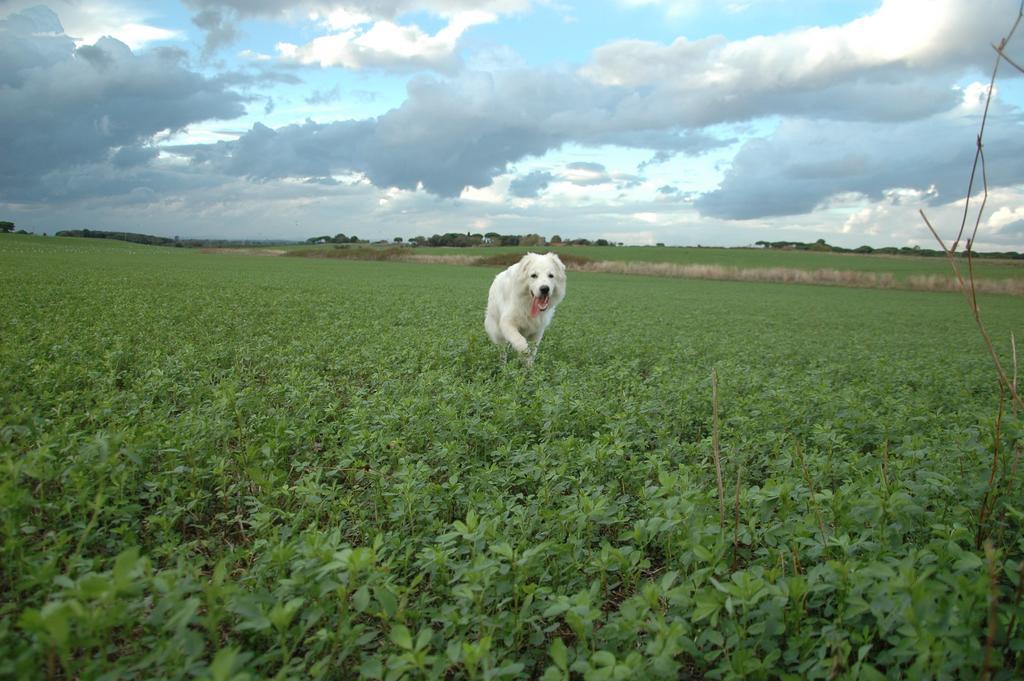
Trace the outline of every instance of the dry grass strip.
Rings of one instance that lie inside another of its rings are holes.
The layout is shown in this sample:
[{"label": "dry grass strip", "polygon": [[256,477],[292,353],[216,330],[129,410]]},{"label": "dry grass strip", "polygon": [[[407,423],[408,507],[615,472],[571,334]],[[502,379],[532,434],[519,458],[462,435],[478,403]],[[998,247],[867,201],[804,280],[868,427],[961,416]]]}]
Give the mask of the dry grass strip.
[{"label": "dry grass strip", "polygon": [[[945,292],[962,291],[960,282],[953,277],[941,275],[912,275],[899,280],[890,273],[831,269],[808,270],[782,267],[752,268],[705,264],[682,264],[659,262],[613,261],[594,261],[583,257],[566,255],[561,257],[569,270],[574,271],[650,276],[674,278],[749,282],[835,286],[857,288],[892,289]],[[343,248],[331,250],[315,249],[291,251],[286,255],[304,257],[350,259],[472,266],[503,267],[518,261],[521,255],[512,253],[484,256],[453,254],[429,254],[413,252],[406,248],[373,249],[369,248]],[[978,292],[1024,296],[1024,280],[1007,278],[975,280],[975,287]]]},{"label": "dry grass strip", "polygon": [[[583,271],[712,280],[837,286],[858,288],[903,289],[923,291],[960,291],[959,281],[951,277],[938,275],[913,275],[899,281],[890,273],[884,273],[829,269],[806,270],[776,267],[770,268],[741,268],[729,266],[714,265],[604,261],[596,261],[569,268]],[[997,293],[1013,295],[1024,295],[1024,280],[1009,279],[976,280],[977,290],[987,293]]]}]

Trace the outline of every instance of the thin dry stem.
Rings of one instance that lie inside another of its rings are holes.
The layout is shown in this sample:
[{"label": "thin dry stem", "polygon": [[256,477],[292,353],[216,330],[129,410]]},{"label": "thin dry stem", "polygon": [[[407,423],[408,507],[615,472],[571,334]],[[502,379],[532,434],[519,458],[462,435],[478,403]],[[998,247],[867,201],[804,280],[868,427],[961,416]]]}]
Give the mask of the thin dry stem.
[{"label": "thin dry stem", "polygon": [[990,355],[1002,385],[1008,388],[1013,402],[1019,406],[1024,406],[1024,404],[1012,383],[1008,377],[995,350],[981,316],[976,297],[976,289],[974,285],[972,259],[968,247],[968,262],[971,269],[971,280],[966,283],[956,261],[952,250],[947,247],[930,222],[924,212],[920,210],[919,212],[927,226],[945,253],[953,271],[959,282],[973,317]]},{"label": "thin dry stem", "polygon": [[[1014,333],[1011,331],[1010,335],[1012,356],[1012,380],[1011,384],[1013,393],[1017,393],[1018,379],[1018,368],[1017,353]],[[1015,417],[1017,413],[1017,407],[1016,403],[1012,403],[1012,406]]]},{"label": "thin dry stem", "polygon": [[733,549],[733,556],[731,570],[735,571],[738,559],[739,539],[740,511],[740,499],[741,481],[743,473],[743,465],[738,468],[735,489],[734,512],[734,526]]},{"label": "thin dry stem", "polygon": [[1018,570],[1018,579],[1012,615],[1007,627],[1007,641],[1012,640],[1015,632],[1017,621],[1017,613],[1020,609],[1022,594],[1024,590],[1024,559],[1019,563]]},{"label": "thin dry stem", "polygon": [[1008,56],[1004,52],[1003,48],[994,45],[992,46],[1000,57],[1013,67],[1024,74],[1024,68]]},{"label": "thin dry stem", "polygon": [[816,498],[816,492],[811,478],[803,457],[799,442],[795,442],[795,449],[804,477],[809,489],[812,507],[816,517],[823,543],[827,543],[828,538]]},{"label": "thin dry stem", "polygon": [[[980,163],[984,177],[983,138],[999,65],[1005,46],[1011,39],[1024,16],[1024,0],[1022,0],[1018,15],[1009,32],[1002,39],[996,49],[997,55],[993,68],[979,130],[976,140],[976,153],[968,185],[964,208],[964,212],[957,238],[953,241],[952,251],[956,250],[965,228],[970,206],[976,172]],[[980,220],[987,194],[987,180],[985,186],[985,194],[982,206],[979,210],[975,231]]]},{"label": "thin dry stem", "polygon": [[998,411],[994,429],[994,438],[992,464],[985,494],[983,496],[981,507],[979,512],[978,527],[976,537],[976,548],[981,548],[985,524],[990,506],[989,502],[991,498],[994,505],[994,485],[999,458],[1001,434],[1001,425],[1004,412],[1005,393],[1001,385]]},{"label": "thin dry stem", "polygon": [[[1013,36],[1024,17],[1024,0],[1022,0],[1016,19],[1008,33],[1000,42],[992,72],[978,134],[976,138],[976,153],[969,180],[964,206],[964,211],[958,234],[951,247],[947,247],[922,210],[919,211],[926,225],[946,255],[951,267],[966,297],[973,316],[994,363],[1001,385],[1009,390],[1014,408],[1024,405],[1017,391],[1015,383],[1010,381],[991,342],[981,316],[977,301],[977,287],[974,275],[972,246],[976,238],[988,197],[988,179],[983,147],[984,134],[1000,61],[1004,58],[1004,48]],[[974,192],[974,182],[980,166],[982,181],[982,198],[971,236],[966,245],[969,277],[966,283],[954,255],[965,230],[970,209],[971,199]]]},{"label": "thin dry stem", "polygon": [[712,372],[712,422],[713,433],[712,438],[713,454],[716,471],[720,512],[720,527],[725,528],[725,511],[724,490],[720,454],[719,425],[717,388],[717,371],[713,367]]},{"label": "thin dry stem", "polygon": [[889,478],[889,458],[888,454],[889,448],[889,442],[887,438],[884,443],[882,454],[882,471],[886,492],[888,493],[890,489]]},{"label": "thin dry stem", "polygon": [[986,541],[984,547],[989,579],[989,603],[986,633],[986,639],[981,679],[986,680],[991,678],[991,672],[992,656],[997,629],[998,590],[995,563],[995,552],[991,541]]}]

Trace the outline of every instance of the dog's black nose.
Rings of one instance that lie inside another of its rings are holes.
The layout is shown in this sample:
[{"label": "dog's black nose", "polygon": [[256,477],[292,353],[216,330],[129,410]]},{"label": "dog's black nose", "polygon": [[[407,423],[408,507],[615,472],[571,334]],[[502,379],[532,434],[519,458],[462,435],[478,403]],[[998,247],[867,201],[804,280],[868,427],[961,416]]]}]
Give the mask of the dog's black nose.
[{"label": "dog's black nose", "polygon": [[550,287],[546,285],[542,285],[539,290],[542,296],[546,296],[549,294],[550,288]]}]

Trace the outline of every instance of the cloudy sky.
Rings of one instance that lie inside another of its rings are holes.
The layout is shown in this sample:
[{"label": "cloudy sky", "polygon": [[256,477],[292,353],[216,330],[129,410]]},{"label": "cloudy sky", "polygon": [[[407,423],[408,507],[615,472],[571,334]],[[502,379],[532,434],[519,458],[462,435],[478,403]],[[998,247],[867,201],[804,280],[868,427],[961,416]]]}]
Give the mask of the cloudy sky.
[{"label": "cloudy sky", "polygon": [[[295,239],[340,232],[375,239],[453,232],[528,233],[680,245],[745,245],[760,240],[825,240],[838,245],[933,245],[917,211],[923,208],[947,236],[958,228],[994,50],[1019,13],[1020,0],[184,0],[51,0],[47,3],[0,0],[0,218],[39,233],[82,226],[188,237]],[[977,241],[980,249],[1024,249],[1024,75],[1003,63],[985,134],[990,196]],[[1024,64],[1023,34],[1007,48],[1014,60]]]}]

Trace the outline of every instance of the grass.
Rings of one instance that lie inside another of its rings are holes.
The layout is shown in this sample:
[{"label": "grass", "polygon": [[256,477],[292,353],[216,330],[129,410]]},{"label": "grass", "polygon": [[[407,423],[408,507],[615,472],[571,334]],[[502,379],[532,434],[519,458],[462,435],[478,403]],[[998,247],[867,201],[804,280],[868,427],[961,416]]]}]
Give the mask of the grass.
[{"label": "grass", "polygon": [[[406,263],[246,257],[73,240],[0,238],[0,288],[10,293],[0,314],[0,676],[15,678],[567,678],[960,678],[980,675],[986,659],[993,678],[1015,678],[1024,668],[1020,574],[1023,552],[1019,420],[1008,408],[996,428],[999,393],[989,361],[958,294],[687,280],[576,272],[534,367],[500,363],[482,330],[483,305],[494,269]],[[983,296],[982,309],[1004,356],[1024,310],[1018,297]],[[722,525],[712,443],[716,422],[727,509]],[[717,419],[712,419],[712,370],[717,374]]]}]

